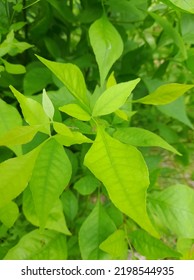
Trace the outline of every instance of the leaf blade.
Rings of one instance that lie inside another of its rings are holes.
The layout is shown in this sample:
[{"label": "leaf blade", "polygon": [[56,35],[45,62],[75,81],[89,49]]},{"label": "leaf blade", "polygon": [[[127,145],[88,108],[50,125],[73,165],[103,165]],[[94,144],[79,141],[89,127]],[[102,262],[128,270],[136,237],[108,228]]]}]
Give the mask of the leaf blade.
[{"label": "leaf blade", "polygon": [[140,79],[139,78],[128,82],[118,84],[111,87],[106,90],[102,94],[97,100],[94,106],[92,114],[94,116],[99,116],[109,114],[115,111],[120,108],[124,104],[134,88],[139,83]]},{"label": "leaf blade", "polygon": [[143,228],[152,234],[158,236],[157,232],[152,225],[147,214],[146,205],[146,193],[149,183],[149,176],[147,167],[141,154],[135,147],[124,144],[109,136],[102,128],[98,127],[97,137],[92,146],[86,155],[84,161],[84,163],[100,181],[102,181],[106,188],[112,201],[119,210],[128,215]]},{"label": "leaf blade", "polygon": [[94,22],[91,26],[89,30],[89,34],[90,40],[93,50],[95,54],[99,69],[100,74],[101,86],[102,86],[110,69],[114,63],[121,55],[123,51],[123,43],[119,33],[118,32],[115,28],[108,20],[105,16],[102,16],[102,17]]}]

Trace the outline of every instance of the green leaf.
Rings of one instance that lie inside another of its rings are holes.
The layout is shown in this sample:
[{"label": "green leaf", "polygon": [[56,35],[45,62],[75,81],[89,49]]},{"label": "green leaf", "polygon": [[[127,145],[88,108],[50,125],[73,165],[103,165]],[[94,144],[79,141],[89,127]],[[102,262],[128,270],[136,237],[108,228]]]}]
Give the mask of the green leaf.
[{"label": "green leaf", "polygon": [[172,233],[179,237],[188,238],[194,238],[194,190],[188,186],[182,185],[174,185],[163,190],[149,195],[149,205],[148,203],[150,215],[155,222],[158,218],[161,224],[162,223],[163,227],[168,229]]},{"label": "green leaf", "polygon": [[95,103],[92,114],[94,116],[99,116],[109,114],[115,111],[120,108],[124,104],[131,93],[137,84],[138,84],[140,80],[139,78],[132,81],[127,82],[118,84],[113,86],[109,88],[104,92],[102,94]]},{"label": "green leaf", "polygon": [[88,143],[92,143],[92,140],[88,138],[79,132],[75,131],[71,131],[68,126],[64,125],[66,124],[54,122],[53,125],[54,129],[58,134],[53,137],[54,138],[62,145],[66,146],[70,146],[76,144]]},{"label": "green leaf", "polygon": [[164,244],[162,241],[155,238],[144,231],[142,230],[137,230],[129,234],[130,239],[132,244],[137,252],[144,256],[148,259],[153,260],[159,259],[172,258],[179,259],[181,255],[181,254]]},{"label": "green leaf", "polygon": [[6,133],[1,137],[0,138],[0,146],[8,146],[6,147],[18,145],[25,144],[31,141],[37,133],[40,129],[41,131],[42,126],[17,126],[19,127],[15,127]]},{"label": "green leaf", "polygon": [[102,17],[94,22],[91,26],[89,30],[89,35],[91,44],[98,64],[100,75],[101,86],[103,85],[107,75],[110,69],[114,63],[121,55],[123,51],[123,43],[119,33],[118,32],[115,28],[108,20],[106,16],[102,16]]},{"label": "green leaf", "polygon": [[177,249],[182,255],[181,260],[194,260],[194,239],[180,238],[177,241]]},{"label": "green leaf", "polygon": [[178,50],[179,50],[178,57],[179,58],[183,61],[187,59],[187,53],[185,45],[183,39],[174,26],[171,25],[167,19],[163,17],[158,15],[155,13],[150,12],[149,14],[153,17],[153,19],[157,22],[162,26],[164,31],[168,34],[169,38],[171,38],[173,43],[177,46]]},{"label": "green leaf", "polygon": [[181,97],[169,104],[158,106],[157,107],[162,113],[166,114],[166,115],[178,120],[193,129],[194,127],[187,115],[186,112],[186,110],[185,101],[183,97]]},{"label": "green leaf", "polygon": [[152,225],[147,214],[146,205],[146,191],[149,185],[149,175],[147,167],[141,154],[135,147],[124,144],[113,138],[103,131],[102,128],[98,127],[97,136],[92,146],[85,157],[84,163],[99,180],[102,181],[106,188],[112,201],[119,210],[126,214],[136,222],[143,228],[152,234],[158,236],[157,232]]},{"label": "green leaf", "polygon": [[47,222],[49,214],[54,206],[60,195],[67,185],[71,177],[71,165],[69,160],[66,154],[64,148],[54,139],[52,138],[46,142],[41,149],[36,161],[33,171],[30,183],[30,188],[31,190],[36,212],[39,220],[40,227],[44,228]]},{"label": "green leaf", "polygon": [[100,249],[106,252],[110,255],[111,255],[113,259],[116,259],[123,260],[127,259],[128,253],[128,245],[125,239],[125,232],[122,230],[117,230],[112,234],[104,241],[100,244]]},{"label": "green leaf", "polygon": [[93,260],[103,259],[107,258],[107,255],[101,251],[99,247],[102,242],[111,234],[116,230],[116,227],[113,222],[108,215],[105,210],[99,202],[98,202],[90,214],[86,219],[82,225],[79,232],[79,244],[82,257],[82,259],[88,260],[92,259]]},{"label": "green leaf", "polygon": [[[54,205],[49,214],[48,219],[45,226],[46,229],[54,230],[60,232],[64,234],[69,235],[71,234],[66,224],[65,217],[64,217],[62,204],[60,200],[56,200]],[[29,187],[24,191],[23,196],[23,211],[26,218],[29,222],[36,226],[40,226],[39,220],[35,210],[35,207],[31,191]]]},{"label": "green leaf", "polygon": [[193,0],[189,1],[185,0],[169,0],[167,1],[171,3],[175,6],[187,12],[194,14],[194,2]]},{"label": "green leaf", "polygon": [[67,259],[67,249],[66,238],[63,234],[48,230],[35,230],[23,236],[20,240],[17,245],[16,245],[10,249],[4,258],[4,260],[63,260]]},{"label": "green leaf", "polygon": [[86,175],[77,181],[74,185],[74,189],[75,189],[82,195],[89,195],[93,193],[101,184],[94,176],[90,175]]},{"label": "green leaf", "polygon": [[63,192],[60,199],[61,199],[63,207],[64,212],[66,217],[71,221],[73,221],[76,216],[78,212],[78,200],[77,198],[72,191],[68,189]]},{"label": "green leaf", "polygon": [[180,84],[174,83],[169,84],[163,85],[158,88],[152,93],[144,97],[133,101],[135,103],[139,103],[155,105],[164,105],[172,102],[181,96],[187,91],[194,87],[194,85]]},{"label": "green leaf", "polygon": [[0,208],[0,219],[1,221],[6,227],[11,228],[13,226],[19,215],[19,210],[17,204],[14,202],[12,201],[10,202],[4,206],[5,207]]},{"label": "green leaf", "polygon": [[22,110],[23,115],[26,121],[29,125],[44,125],[44,128],[41,129],[41,132],[48,134],[50,134],[50,128],[49,119],[45,113],[41,105],[36,101],[30,98],[28,98],[23,95],[13,87],[11,85],[10,88],[14,95],[18,101]]},{"label": "green leaf", "polygon": [[53,62],[36,55],[39,60],[52,71],[59,80],[63,83],[76,99],[80,101],[81,103],[85,105],[89,105],[89,102],[87,96],[87,91],[85,81],[82,73],[80,69],[75,65],[68,63],[63,63]]},{"label": "green leaf", "polygon": [[66,105],[65,105],[59,108],[60,111],[64,112],[69,115],[77,119],[84,121],[89,121],[91,118],[91,116],[83,109],[77,104],[68,104]]},{"label": "green leaf", "polygon": [[55,110],[52,102],[48,96],[45,89],[43,89],[42,101],[42,105],[44,110],[46,114],[50,119],[51,120],[53,120]]},{"label": "green leaf", "polygon": [[23,65],[19,64],[14,64],[10,63],[3,59],[1,59],[5,67],[5,69],[8,73],[13,74],[24,74],[26,71],[25,67]]},{"label": "green leaf", "polygon": [[113,135],[114,137],[124,143],[129,144],[135,146],[157,146],[163,148],[172,152],[179,155],[181,154],[174,148],[159,136],[156,134],[145,129],[133,127],[126,127],[124,128],[118,128],[114,134]]},{"label": "green leaf", "polygon": [[0,189],[1,196],[0,197],[0,207],[4,206],[19,195],[26,188],[29,181],[31,177],[33,168],[40,148],[40,146],[33,150],[31,152],[21,156],[7,160],[1,163],[0,166],[0,176],[1,180]]},{"label": "green leaf", "polygon": [[27,67],[27,71],[24,77],[23,82],[23,87],[25,95],[31,95],[35,93],[41,92],[44,87],[45,89],[47,85],[51,83],[52,79],[52,74],[49,69],[45,68],[40,62],[31,62]]},{"label": "green leaf", "polygon": [[[17,109],[12,106],[7,104],[7,103],[0,99],[0,137],[10,130],[18,126],[21,126],[22,124],[22,119]],[[12,146],[8,147],[13,150],[16,154],[16,155],[20,155],[22,154],[22,150],[21,147],[10,147]]]}]

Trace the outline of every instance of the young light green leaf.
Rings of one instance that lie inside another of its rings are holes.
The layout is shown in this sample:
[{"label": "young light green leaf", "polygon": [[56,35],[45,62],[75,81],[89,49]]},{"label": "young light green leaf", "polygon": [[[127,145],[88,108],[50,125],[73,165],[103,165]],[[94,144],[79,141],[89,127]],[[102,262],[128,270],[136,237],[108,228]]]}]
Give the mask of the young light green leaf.
[{"label": "young light green leaf", "polygon": [[77,181],[74,185],[74,189],[75,189],[82,195],[89,195],[93,193],[101,184],[98,179],[91,175],[86,175]]},{"label": "young light green leaf", "polygon": [[115,28],[109,21],[105,15],[103,15],[100,19],[96,20],[91,26],[89,30],[89,35],[91,44],[98,64],[100,75],[101,86],[103,85],[107,75],[110,69],[114,63],[121,55],[123,51],[123,43],[119,33],[118,32]]},{"label": "young light green leaf", "polygon": [[163,226],[179,237],[188,238],[194,238],[194,190],[188,186],[182,185],[175,185],[165,189],[160,192],[157,192],[149,195],[148,199],[149,203],[148,205],[150,214],[153,220],[159,219]]},{"label": "young light green leaf", "polygon": [[60,111],[64,112],[69,115],[77,119],[84,121],[89,121],[91,118],[91,116],[83,109],[77,104],[68,104],[66,105],[65,105],[59,108]]},{"label": "young light green leaf", "polygon": [[[0,120],[1,118],[0,125],[0,137],[2,137],[7,132],[12,129],[18,126],[21,126],[22,124],[22,119],[17,109],[12,106],[7,104],[7,103],[0,99]],[[20,147],[10,147],[12,146],[8,147],[13,150],[15,153],[18,156],[22,154],[22,150],[20,145]]]},{"label": "young light green leaf", "polygon": [[48,96],[45,89],[43,89],[42,101],[42,105],[44,110],[46,114],[50,119],[52,121],[53,119],[55,110],[52,102]]},{"label": "young light green leaf", "polygon": [[68,63],[61,63],[50,61],[39,56],[36,57],[57,76],[56,77],[63,82],[63,83],[76,99],[80,101],[83,105],[88,105],[89,103],[87,96],[87,91],[85,81],[82,73],[80,69],[75,65]]},{"label": "young light green leaf", "polygon": [[42,129],[41,128],[41,132],[48,134],[50,134],[50,128],[49,119],[45,113],[40,103],[30,98],[28,98],[23,95],[13,87],[11,85],[10,88],[14,95],[18,101],[22,110],[23,115],[26,121],[29,125],[44,125]]},{"label": "young light green leaf", "polygon": [[19,215],[19,210],[17,204],[14,202],[12,201],[10,202],[4,206],[5,207],[0,208],[0,220],[6,227],[11,228],[13,226]]},{"label": "young light green leaf", "polygon": [[14,64],[10,63],[3,59],[1,59],[5,67],[5,69],[8,73],[13,74],[24,74],[26,71],[25,67],[23,65],[19,64]]},{"label": "young light green leaf", "polygon": [[146,257],[147,259],[152,260],[160,259],[171,258],[179,259],[181,256],[181,254],[164,244],[162,241],[151,236],[146,232],[142,230],[136,230],[129,234],[130,239],[132,244],[136,250],[138,252],[142,255]]},{"label": "young light green leaf", "polygon": [[158,234],[151,223],[148,216],[146,208],[146,191],[149,185],[149,175],[147,167],[141,154],[135,147],[124,144],[111,137],[100,127],[98,127],[97,136],[92,146],[85,157],[84,163],[99,180],[102,181],[108,192],[110,198],[117,208],[135,221],[143,228],[158,238]]},{"label": "young light green leaf", "polygon": [[6,147],[12,146],[25,144],[31,141],[37,133],[39,131],[41,131],[42,126],[38,126],[38,125],[36,126],[21,126],[15,127],[6,133],[1,137],[0,138],[0,146],[8,146]]},{"label": "young light green leaf", "polygon": [[70,146],[76,144],[88,143],[92,143],[93,141],[85,136],[79,132],[75,131],[71,131],[68,126],[64,125],[66,124],[54,122],[53,124],[54,130],[59,134],[54,135],[53,139],[54,138],[62,145],[66,146]]},{"label": "young light green leaf", "polygon": [[98,202],[90,214],[86,219],[82,225],[79,232],[79,244],[82,257],[82,259],[89,260],[103,259],[107,259],[108,256],[104,252],[99,249],[100,244],[111,234],[116,230],[116,226],[106,212],[102,205]]},{"label": "young light green leaf", "polygon": [[52,138],[44,144],[41,149],[36,161],[33,171],[30,183],[30,188],[31,190],[36,212],[39,220],[40,227],[44,228],[48,220],[49,214],[54,206],[60,195],[67,185],[71,177],[71,165],[69,160],[66,154],[64,148],[54,139]]},{"label": "young light green leaf", "polygon": [[172,146],[166,142],[166,141],[156,134],[145,129],[133,127],[124,127],[126,128],[121,128],[117,129],[115,133],[113,135],[114,137],[124,143],[129,144],[135,146],[157,146],[163,148],[172,152],[179,155],[181,154]]},{"label": "young light green leaf", "polygon": [[48,230],[43,230],[41,231],[37,229],[25,235],[24,235],[16,245],[10,249],[4,258],[4,260],[63,260],[67,259],[67,249],[66,238],[63,234]]},{"label": "young light green leaf", "polygon": [[194,87],[194,85],[180,84],[174,83],[170,83],[172,84],[167,84],[163,85],[158,88],[152,93],[144,97],[133,101],[135,103],[139,103],[155,105],[164,105],[172,102],[181,96],[187,91]]},{"label": "young light green leaf", "polygon": [[94,106],[92,114],[94,116],[99,116],[109,114],[115,111],[120,108],[124,104],[131,93],[138,83],[139,83],[140,79],[139,78],[128,82],[121,83],[113,86],[104,91],[100,97],[99,97]]},{"label": "young light green leaf", "polygon": [[35,162],[36,158],[37,158],[40,147],[40,146],[34,150],[24,155],[14,158],[5,161],[0,164],[0,176],[1,180],[0,189],[0,207],[4,206],[19,195],[26,188],[29,181],[31,177]]},{"label": "young light green leaf", "polygon": [[117,230],[112,234],[104,241],[100,244],[100,249],[106,252],[110,255],[111,255],[113,259],[116,259],[123,260],[127,259],[128,253],[128,245],[125,239],[125,232],[122,230]]},{"label": "young light green leaf", "polygon": [[[60,200],[57,200],[54,205],[49,214],[48,219],[45,226],[46,229],[54,230],[58,232],[60,232],[64,234],[69,235],[71,234],[66,224],[65,217],[64,217],[62,204]],[[36,226],[40,226],[39,220],[37,215],[35,209],[34,203],[31,191],[29,187],[27,187],[24,192],[23,195],[23,211],[26,218],[29,222]]]}]

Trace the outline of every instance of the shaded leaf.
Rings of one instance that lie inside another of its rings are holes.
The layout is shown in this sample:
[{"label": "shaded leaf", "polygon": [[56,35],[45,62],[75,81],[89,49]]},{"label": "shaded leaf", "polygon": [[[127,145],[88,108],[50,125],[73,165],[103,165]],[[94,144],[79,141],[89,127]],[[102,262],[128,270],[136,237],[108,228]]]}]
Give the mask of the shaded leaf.
[{"label": "shaded leaf", "polygon": [[180,153],[163,139],[159,136],[156,134],[145,129],[133,127],[124,127],[126,128],[121,128],[117,129],[115,133],[114,132],[114,137],[124,143],[129,144],[135,146],[157,146],[168,150],[176,154],[180,155]]},{"label": "shaded leaf", "polygon": [[155,238],[144,231],[142,230],[137,230],[129,234],[130,239],[132,244],[136,250],[138,252],[142,255],[151,260],[170,258],[180,259],[181,255],[181,254],[164,244],[162,241]]},{"label": "shaded leaf", "polygon": [[79,244],[82,257],[82,259],[88,260],[93,259],[93,260],[102,259],[106,259],[107,255],[100,250],[99,247],[102,242],[111,234],[116,230],[116,227],[113,222],[108,215],[105,210],[99,202],[98,202],[90,214],[86,219],[82,225],[79,232]]},{"label": "shaded leaf", "polygon": [[187,115],[186,113],[186,109],[185,102],[183,97],[181,97],[169,104],[158,106],[157,107],[160,111],[168,116],[178,120],[193,129],[194,127]]},{"label": "shaded leaf", "polygon": [[63,234],[48,230],[35,230],[25,235],[24,235],[16,245],[10,249],[4,258],[4,260],[63,260],[67,259],[67,251],[66,238]]},{"label": "shaded leaf", "polygon": [[78,180],[74,185],[74,189],[75,189],[82,195],[89,195],[93,193],[101,184],[98,179],[91,175],[86,175]]}]

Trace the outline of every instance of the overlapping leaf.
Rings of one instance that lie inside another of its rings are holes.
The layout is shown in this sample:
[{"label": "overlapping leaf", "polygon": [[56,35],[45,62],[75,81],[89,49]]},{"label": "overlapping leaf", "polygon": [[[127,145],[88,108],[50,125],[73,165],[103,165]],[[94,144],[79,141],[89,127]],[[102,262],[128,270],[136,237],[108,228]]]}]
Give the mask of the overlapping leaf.
[{"label": "overlapping leaf", "polygon": [[29,125],[44,125],[42,129],[40,130],[44,133],[49,134],[50,132],[49,118],[48,117],[44,111],[43,108],[40,103],[30,98],[28,98],[23,95],[13,87],[11,85],[10,88],[18,101],[22,110],[23,115],[26,121]]},{"label": "overlapping leaf", "polygon": [[149,206],[150,214],[155,221],[159,220],[161,224],[171,232],[176,235],[180,237],[189,238],[194,238],[194,190],[188,186],[182,185],[175,185],[162,190],[164,191],[154,193],[149,195]]},{"label": "overlapping leaf", "polygon": [[124,144],[111,137],[100,127],[98,127],[97,137],[92,146],[85,157],[84,163],[100,181],[102,181],[106,188],[112,201],[121,211],[129,216],[143,228],[152,234],[158,236],[157,232],[152,225],[147,214],[146,205],[146,191],[149,185],[149,176],[147,167],[141,154],[135,147]]},{"label": "overlapping leaf", "polygon": [[59,80],[61,80],[63,83],[76,99],[80,101],[83,105],[88,105],[87,92],[85,81],[82,73],[80,69],[75,65],[68,63],[61,63],[50,61],[39,56],[37,56],[39,60],[53,72]]},{"label": "overlapping leaf", "polygon": [[[48,217],[45,227],[47,229],[54,230],[60,232],[64,234],[69,235],[71,234],[66,224],[65,217],[64,217],[62,204],[60,200],[56,200],[54,205],[49,214]],[[29,222],[36,226],[40,226],[40,222],[39,221],[37,213],[36,215],[35,207],[32,195],[30,188],[26,188],[26,189],[23,194],[23,210],[24,214]]]},{"label": "overlapping leaf", "polygon": [[16,245],[10,249],[4,258],[4,260],[63,260],[67,259],[67,249],[66,238],[63,234],[48,230],[44,230],[40,231],[39,230],[35,230],[25,235],[24,235]]},{"label": "overlapping leaf", "polygon": [[163,139],[161,137],[154,133],[144,129],[135,127],[128,127],[126,128],[121,128],[117,129],[115,133],[114,132],[114,137],[124,143],[129,144],[135,146],[157,146],[168,150],[176,154],[180,155],[180,153]]},{"label": "overlapping leaf", "polygon": [[176,259],[180,258],[181,254],[164,244],[162,241],[155,238],[144,231],[142,230],[137,230],[131,233],[130,233],[129,237],[131,238],[131,242],[137,252],[144,256],[148,259],[153,259],[151,260],[159,259],[172,258],[172,257]]},{"label": "overlapping leaf", "polygon": [[62,146],[56,140],[51,138],[50,140],[45,143],[41,149],[36,161],[33,171],[30,183],[30,188],[31,190],[36,212],[39,220],[40,227],[45,227],[49,214],[54,206],[60,195],[67,185],[71,177],[71,165],[69,160]]},{"label": "overlapping leaf", "polygon": [[104,259],[108,256],[102,251],[101,251],[99,247],[102,242],[111,234],[116,230],[116,226],[115,225],[104,209],[102,205],[98,202],[90,214],[86,219],[82,225],[79,232],[79,244],[82,257],[82,259],[87,259],[85,260],[94,259]]},{"label": "overlapping leaf", "polygon": [[40,147],[39,147],[27,154],[14,158],[5,161],[0,164],[0,176],[1,180],[0,187],[0,207],[4,206],[19,195],[26,188],[29,181],[31,177],[33,168],[40,149]]},{"label": "overlapping leaf", "polygon": [[92,114],[94,116],[98,116],[110,114],[118,109],[124,104],[131,93],[137,84],[139,83],[140,79],[135,79],[135,80],[115,85],[109,88],[104,92],[102,94],[97,100],[94,106]]}]

